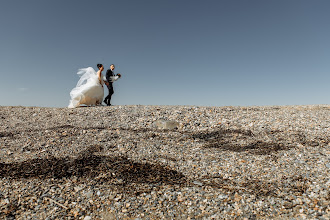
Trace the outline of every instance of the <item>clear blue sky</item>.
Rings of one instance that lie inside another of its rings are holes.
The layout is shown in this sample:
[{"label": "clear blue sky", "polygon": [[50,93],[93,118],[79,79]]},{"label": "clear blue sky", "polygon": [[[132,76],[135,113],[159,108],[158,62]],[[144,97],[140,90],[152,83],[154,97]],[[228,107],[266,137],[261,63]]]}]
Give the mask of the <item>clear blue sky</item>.
[{"label": "clear blue sky", "polygon": [[115,92],[112,103],[116,105],[178,105],[227,106],[330,104],[330,0],[150,0],[120,0],[115,1],[81,0],[27,0],[2,0],[0,4],[0,106],[32,106],[67,107],[70,98],[69,93],[79,79],[76,73],[79,68],[91,66],[95,68],[97,63],[102,63],[108,68],[113,62],[116,66],[116,73],[121,73],[123,77],[115,83]]}]

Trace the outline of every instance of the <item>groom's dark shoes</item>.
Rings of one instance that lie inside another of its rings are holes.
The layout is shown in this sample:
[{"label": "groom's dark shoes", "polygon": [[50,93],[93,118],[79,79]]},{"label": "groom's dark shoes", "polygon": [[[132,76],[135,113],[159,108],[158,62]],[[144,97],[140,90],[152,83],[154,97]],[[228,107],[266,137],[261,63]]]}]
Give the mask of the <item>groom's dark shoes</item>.
[{"label": "groom's dark shoes", "polygon": [[107,106],[111,106],[110,102],[109,104],[109,99],[104,99],[104,101],[103,101]]}]

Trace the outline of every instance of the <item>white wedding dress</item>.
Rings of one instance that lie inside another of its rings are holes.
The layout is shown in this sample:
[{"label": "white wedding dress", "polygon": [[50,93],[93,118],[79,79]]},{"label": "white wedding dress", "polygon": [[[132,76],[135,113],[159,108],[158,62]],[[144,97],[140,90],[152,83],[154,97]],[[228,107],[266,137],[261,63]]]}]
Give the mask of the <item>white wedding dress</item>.
[{"label": "white wedding dress", "polygon": [[103,82],[104,77],[105,76],[101,75],[101,85],[98,78],[97,73],[92,67],[88,67],[88,68],[79,69],[78,73],[76,74],[80,75],[80,79],[77,84],[75,88],[74,87],[70,93],[71,99],[68,107],[73,108],[78,107],[83,104],[88,106],[95,105],[99,105],[103,102],[104,91],[103,87],[104,81]]}]

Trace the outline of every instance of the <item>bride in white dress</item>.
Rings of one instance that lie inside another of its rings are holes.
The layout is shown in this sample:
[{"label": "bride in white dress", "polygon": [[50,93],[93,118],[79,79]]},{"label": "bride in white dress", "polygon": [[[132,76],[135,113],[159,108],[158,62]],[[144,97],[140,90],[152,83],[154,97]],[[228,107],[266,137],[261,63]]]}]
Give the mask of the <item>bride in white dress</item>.
[{"label": "bride in white dress", "polygon": [[104,86],[104,84],[102,72],[104,68],[102,64],[97,64],[97,66],[99,70],[97,72],[91,67],[80,69],[79,70],[77,74],[80,75],[80,79],[77,84],[75,88],[74,87],[70,93],[71,99],[68,107],[73,108],[78,107],[83,104],[88,106],[95,105],[100,105],[102,102],[104,94],[103,84]]}]

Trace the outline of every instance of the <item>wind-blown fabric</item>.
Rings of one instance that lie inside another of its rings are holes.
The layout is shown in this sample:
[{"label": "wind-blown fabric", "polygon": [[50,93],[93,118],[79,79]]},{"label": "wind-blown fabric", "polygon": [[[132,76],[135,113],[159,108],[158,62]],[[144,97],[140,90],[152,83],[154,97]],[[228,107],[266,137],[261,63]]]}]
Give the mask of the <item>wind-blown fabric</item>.
[{"label": "wind-blown fabric", "polygon": [[71,99],[68,107],[71,108],[79,107],[82,104],[90,106],[91,105],[97,105],[101,104],[103,99],[104,94],[103,83],[104,85],[103,76],[102,74],[101,79],[101,85],[98,78],[97,73],[92,67],[87,67],[89,68],[84,68],[80,69],[77,73],[80,77],[80,78],[75,88],[74,87],[70,93]]}]

